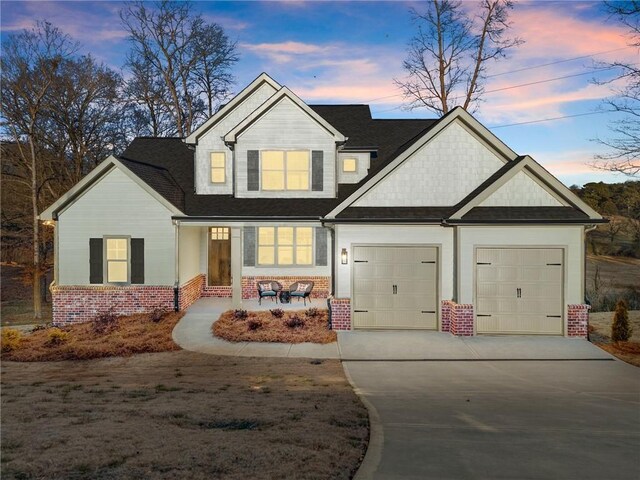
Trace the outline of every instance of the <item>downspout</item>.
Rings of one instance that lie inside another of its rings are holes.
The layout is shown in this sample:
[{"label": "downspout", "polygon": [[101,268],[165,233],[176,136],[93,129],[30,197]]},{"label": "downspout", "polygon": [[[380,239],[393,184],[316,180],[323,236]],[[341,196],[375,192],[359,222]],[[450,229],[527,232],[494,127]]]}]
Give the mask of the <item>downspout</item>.
[{"label": "downspout", "polygon": [[320,219],[321,224],[324,228],[328,228],[330,230],[331,238],[331,249],[330,247],[331,255],[329,260],[331,263],[331,286],[329,295],[327,299],[328,313],[328,325],[331,330],[332,326],[332,318],[331,299],[333,298],[335,291],[335,272],[336,270],[334,258],[335,256],[335,231],[334,226],[329,226],[324,223],[322,219]]},{"label": "downspout", "polygon": [[231,150],[232,156],[231,162],[232,172],[231,179],[232,177],[232,191],[231,193],[232,197],[235,197],[236,185],[236,176],[237,172],[236,165],[236,154],[234,144],[229,142],[225,142],[225,145]]},{"label": "downspout", "polygon": [[458,234],[458,227],[454,225],[453,230],[453,291],[452,300],[457,303],[458,299],[458,280],[459,276],[458,267],[459,260],[458,241],[459,243]]},{"label": "downspout", "polygon": [[175,238],[175,243],[174,256],[175,260],[174,269],[174,311],[180,311],[179,298],[179,284],[180,280],[179,275],[179,233],[180,221],[174,219],[173,224],[174,224]]},{"label": "downspout", "polygon": [[[584,275],[583,280],[583,290],[582,295],[584,303],[587,301],[586,296],[586,292],[587,284],[586,286],[587,278],[587,234],[597,228],[597,225],[591,225],[589,226],[585,226],[584,231],[583,250],[584,248],[583,263],[584,261],[583,271]],[[590,341],[589,325],[587,323],[587,340]]]}]

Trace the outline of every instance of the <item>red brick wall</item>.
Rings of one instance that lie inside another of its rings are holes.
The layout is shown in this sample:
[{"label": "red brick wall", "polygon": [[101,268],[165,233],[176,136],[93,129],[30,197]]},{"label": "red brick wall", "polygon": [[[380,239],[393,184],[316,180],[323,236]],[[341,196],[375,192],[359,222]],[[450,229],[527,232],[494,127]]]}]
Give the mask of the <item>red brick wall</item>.
[{"label": "red brick wall", "polygon": [[127,315],[147,312],[155,308],[174,309],[174,289],[170,286],[138,286],[55,286],[51,287],[53,313],[53,323],[57,325],[80,323],[93,320],[99,314],[108,310],[113,307],[116,314]]},{"label": "red brick wall", "polygon": [[207,286],[205,285],[202,292],[202,297],[209,297],[228,298],[232,298],[232,286]]},{"label": "red brick wall", "polygon": [[264,280],[274,280],[280,282],[285,289],[294,282],[313,281],[314,285],[311,295],[314,298],[327,298],[329,294],[330,288],[331,277],[319,276],[242,276],[242,299],[258,298],[257,287],[257,282]]},{"label": "red brick wall", "polygon": [[451,317],[451,313],[452,307],[455,303],[449,300],[443,300],[441,303],[441,332],[450,332]]},{"label": "red brick wall", "polygon": [[470,336],[474,335],[473,314],[473,304],[458,304],[450,301],[450,326],[449,330],[451,334],[459,336]]},{"label": "red brick wall", "polygon": [[202,292],[205,280],[205,275],[197,275],[197,276],[188,281],[179,288],[179,306],[180,310],[185,310],[202,296]]},{"label": "red brick wall", "polygon": [[582,304],[568,304],[568,317],[567,324],[568,322],[567,332],[568,336],[586,338],[588,329],[588,322],[590,306]]},{"label": "red brick wall", "polygon": [[351,316],[350,299],[347,298],[343,299],[333,298],[330,300],[331,312],[331,324],[333,330],[351,330]]}]

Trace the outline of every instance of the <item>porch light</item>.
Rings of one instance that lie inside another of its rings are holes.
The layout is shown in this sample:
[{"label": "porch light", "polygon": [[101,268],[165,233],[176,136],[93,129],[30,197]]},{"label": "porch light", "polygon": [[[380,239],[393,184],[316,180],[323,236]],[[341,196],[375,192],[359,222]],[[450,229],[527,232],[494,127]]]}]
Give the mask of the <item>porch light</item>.
[{"label": "porch light", "polygon": [[348,255],[347,250],[346,248],[342,248],[341,253],[341,264],[346,265],[348,262]]}]

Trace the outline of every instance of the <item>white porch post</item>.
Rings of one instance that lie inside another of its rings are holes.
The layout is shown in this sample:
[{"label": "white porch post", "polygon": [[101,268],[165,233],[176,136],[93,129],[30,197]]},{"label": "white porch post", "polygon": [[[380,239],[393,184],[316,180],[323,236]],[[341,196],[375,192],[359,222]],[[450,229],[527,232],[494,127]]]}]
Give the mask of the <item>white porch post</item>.
[{"label": "white porch post", "polygon": [[231,227],[231,266],[232,288],[232,304],[234,308],[240,308],[242,305],[242,258],[241,229],[240,227]]}]

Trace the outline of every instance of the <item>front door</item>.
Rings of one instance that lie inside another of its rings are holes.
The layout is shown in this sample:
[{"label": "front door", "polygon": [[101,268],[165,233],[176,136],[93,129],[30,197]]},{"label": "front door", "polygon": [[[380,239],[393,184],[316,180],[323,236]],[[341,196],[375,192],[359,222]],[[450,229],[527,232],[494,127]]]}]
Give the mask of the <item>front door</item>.
[{"label": "front door", "polygon": [[231,285],[231,250],[230,227],[209,227],[208,258],[208,286],[227,286]]}]

